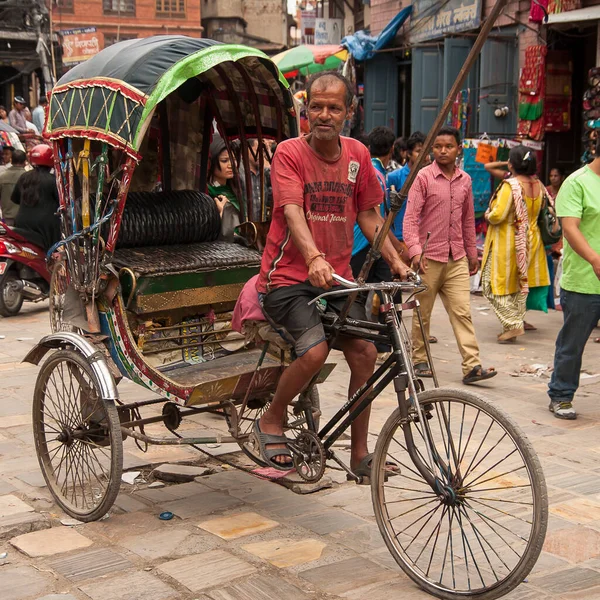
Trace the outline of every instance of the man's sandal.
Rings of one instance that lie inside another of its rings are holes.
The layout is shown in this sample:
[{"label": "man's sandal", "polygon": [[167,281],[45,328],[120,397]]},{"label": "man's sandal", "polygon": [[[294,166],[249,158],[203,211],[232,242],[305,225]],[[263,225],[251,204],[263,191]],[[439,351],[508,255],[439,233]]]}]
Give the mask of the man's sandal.
[{"label": "man's sandal", "polygon": [[434,336],[429,336],[428,340],[429,344],[433,344],[438,343],[438,339]]},{"label": "man's sandal", "polygon": [[423,362],[422,363],[418,363],[414,365],[414,372],[417,377],[429,378],[433,378],[433,373],[431,369],[427,363]]},{"label": "man's sandal", "polygon": [[494,377],[498,374],[494,367],[492,367],[485,369],[480,365],[476,365],[468,374],[463,377],[462,382],[467,385],[480,382]]},{"label": "man's sandal", "polygon": [[[360,485],[369,485],[372,472],[372,463],[374,456],[373,452],[364,457],[356,468],[352,469],[353,474],[360,479],[356,482]],[[385,480],[387,481],[388,477],[396,475],[400,473],[400,468],[394,461],[386,461],[385,470]],[[347,480],[352,482],[356,478],[347,473]]]},{"label": "man's sandal", "polygon": [[[267,448],[268,445],[277,445],[290,443],[286,436],[263,433],[260,429],[259,421],[255,420],[253,427],[253,435],[258,443],[261,459],[270,466],[281,471],[288,471],[294,468],[294,464],[292,459],[292,455],[287,446],[283,448]],[[285,462],[278,462],[272,459],[278,456],[282,456],[290,459]]]}]

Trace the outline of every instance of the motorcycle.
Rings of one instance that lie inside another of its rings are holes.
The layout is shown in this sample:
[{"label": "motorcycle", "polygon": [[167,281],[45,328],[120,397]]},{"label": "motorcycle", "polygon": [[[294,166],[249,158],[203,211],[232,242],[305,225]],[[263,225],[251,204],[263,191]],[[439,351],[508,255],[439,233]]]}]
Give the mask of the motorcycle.
[{"label": "motorcycle", "polygon": [[0,316],[9,317],[17,315],[20,311],[24,301],[37,302],[45,300],[49,297],[51,276],[46,264],[46,253],[39,247],[28,240],[15,229],[4,223],[0,223]]}]

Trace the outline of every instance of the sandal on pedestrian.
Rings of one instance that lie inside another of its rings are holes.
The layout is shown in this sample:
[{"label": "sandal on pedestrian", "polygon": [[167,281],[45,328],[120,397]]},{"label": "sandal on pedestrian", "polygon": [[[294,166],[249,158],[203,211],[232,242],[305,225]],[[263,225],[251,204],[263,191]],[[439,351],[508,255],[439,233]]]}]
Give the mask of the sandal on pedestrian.
[{"label": "sandal on pedestrian", "polygon": [[522,328],[505,331],[503,333],[499,334],[497,338],[499,343],[504,343],[508,342],[510,343],[516,341],[516,338],[524,334],[524,327],[520,327]]},{"label": "sandal on pedestrian", "polygon": [[435,336],[431,336],[428,338],[428,342],[431,344],[434,344],[438,342],[438,340]]},{"label": "sandal on pedestrian", "polygon": [[[372,471],[372,463],[374,456],[373,452],[365,456],[358,465],[357,467],[352,469],[353,475],[359,478],[358,485],[369,485]],[[400,469],[396,463],[392,461],[386,461],[385,470],[385,481],[389,476],[393,476],[400,473]],[[347,473],[347,480],[352,482],[356,478]]]},{"label": "sandal on pedestrian", "polygon": [[[289,443],[289,439],[282,435],[266,434],[260,430],[259,420],[255,420],[253,427],[253,434],[258,444],[261,459],[270,466],[281,471],[288,471],[294,468],[294,464],[292,460],[292,456],[287,446],[283,448],[267,448],[268,445],[277,445]],[[284,462],[279,462],[272,459],[278,456],[282,456],[290,459]]]},{"label": "sandal on pedestrian", "polygon": [[525,322],[524,323],[524,330],[527,331],[537,331],[537,327],[529,323]]},{"label": "sandal on pedestrian", "polygon": [[423,362],[422,363],[418,363],[414,365],[414,372],[417,377],[429,378],[433,378],[433,373],[431,369],[427,363]]},{"label": "sandal on pedestrian", "polygon": [[497,372],[494,367],[489,367],[488,369],[484,369],[481,365],[476,365],[468,374],[463,377],[462,382],[467,385],[475,383],[489,379],[496,376]]}]

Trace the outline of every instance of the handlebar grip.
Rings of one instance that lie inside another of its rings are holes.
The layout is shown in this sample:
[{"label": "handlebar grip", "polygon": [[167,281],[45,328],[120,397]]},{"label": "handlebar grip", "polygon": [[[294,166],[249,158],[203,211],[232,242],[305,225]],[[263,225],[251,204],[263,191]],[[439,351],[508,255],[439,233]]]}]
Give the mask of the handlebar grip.
[{"label": "handlebar grip", "polygon": [[357,283],[346,279],[340,276],[335,273],[332,274],[332,279],[337,282],[341,286],[349,289],[353,289],[359,287]]}]

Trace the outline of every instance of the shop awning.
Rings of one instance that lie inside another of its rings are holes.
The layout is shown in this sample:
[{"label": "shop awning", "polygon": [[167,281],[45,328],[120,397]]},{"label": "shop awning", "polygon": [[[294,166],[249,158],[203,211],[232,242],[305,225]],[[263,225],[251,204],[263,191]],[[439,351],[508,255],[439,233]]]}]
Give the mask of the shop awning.
[{"label": "shop awning", "polygon": [[550,14],[548,20],[548,25],[591,21],[600,20],[600,5],[586,8],[578,9],[555,14]]}]

